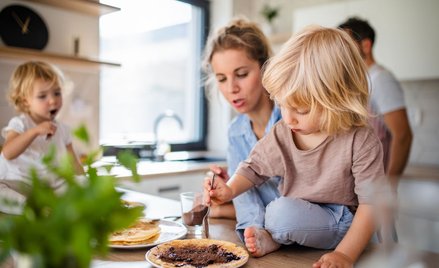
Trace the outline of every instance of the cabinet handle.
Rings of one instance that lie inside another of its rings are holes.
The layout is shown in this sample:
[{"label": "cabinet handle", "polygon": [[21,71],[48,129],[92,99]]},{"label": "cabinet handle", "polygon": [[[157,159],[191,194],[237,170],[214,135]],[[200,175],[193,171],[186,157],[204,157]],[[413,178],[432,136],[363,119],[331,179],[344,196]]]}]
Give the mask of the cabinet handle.
[{"label": "cabinet handle", "polygon": [[174,186],[172,186],[160,188],[158,190],[159,193],[169,192],[178,191],[180,190],[180,186],[176,185]]}]

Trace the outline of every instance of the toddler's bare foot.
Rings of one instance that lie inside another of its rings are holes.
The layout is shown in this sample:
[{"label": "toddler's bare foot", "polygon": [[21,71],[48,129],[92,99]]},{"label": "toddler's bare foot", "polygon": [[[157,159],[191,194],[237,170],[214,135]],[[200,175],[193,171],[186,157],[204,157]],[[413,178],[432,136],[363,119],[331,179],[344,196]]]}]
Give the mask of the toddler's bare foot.
[{"label": "toddler's bare foot", "polygon": [[252,256],[256,257],[260,257],[272,252],[278,249],[280,245],[272,239],[271,235],[268,231],[264,229],[260,229],[256,227],[247,227],[244,232],[245,244],[248,250]]}]

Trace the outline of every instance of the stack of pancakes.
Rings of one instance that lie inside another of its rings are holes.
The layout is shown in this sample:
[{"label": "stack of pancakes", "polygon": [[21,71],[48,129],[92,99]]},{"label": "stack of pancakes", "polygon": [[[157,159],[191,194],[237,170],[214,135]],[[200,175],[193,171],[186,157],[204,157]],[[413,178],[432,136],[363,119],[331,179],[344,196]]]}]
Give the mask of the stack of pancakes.
[{"label": "stack of pancakes", "polygon": [[114,233],[110,236],[109,240],[110,244],[115,245],[129,245],[148,244],[153,242],[159,237],[160,233],[160,227],[158,226],[159,222],[157,221],[153,221],[146,219],[140,219],[128,228]]}]

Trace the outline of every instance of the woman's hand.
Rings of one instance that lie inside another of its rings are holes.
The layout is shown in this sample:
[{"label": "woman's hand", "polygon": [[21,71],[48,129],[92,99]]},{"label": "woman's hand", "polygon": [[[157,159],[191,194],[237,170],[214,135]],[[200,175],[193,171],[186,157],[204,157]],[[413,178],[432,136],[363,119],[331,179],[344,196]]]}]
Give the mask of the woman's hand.
[{"label": "woman's hand", "polygon": [[208,176],[212,176],[214,174],[216,175],[216,179],[220,178],[225,182],[227,182],[229,179],[230,178],[226,170],[222,168],[217,165],[210,165],[210,172],[208,173],[214,173],[212,174],[208,174]]},{"label": "woman's hand", "polygon": [[353,263],[352,259],[343,253],[342,253],[338,251],[334,251],[323,255],[318,261],[314,263],[312,267],[315,268],[351,268],[353,267]]}]

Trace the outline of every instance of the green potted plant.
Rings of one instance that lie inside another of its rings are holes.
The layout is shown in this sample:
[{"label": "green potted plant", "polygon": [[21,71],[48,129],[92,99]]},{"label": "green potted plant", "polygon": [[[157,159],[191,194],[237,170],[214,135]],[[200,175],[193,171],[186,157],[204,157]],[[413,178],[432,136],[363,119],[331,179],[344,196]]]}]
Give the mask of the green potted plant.
[{"label": "green potted plant", "polygon": [[278,7],[274,7],[267,4],[265,4],[262,9],[261,12],[261,13],[264,18],[268,23],[268,24],[272,25],[274,19],[278,16],[279,12],[279,8]]},{"label": "green potted plant", "polygon": [[261,28],[264,33],[268,36],[270,36],[274,31],[274,23],[273,23],[275,19],[279,14],[279,7],[272,6],[268,4],[265,4],[262,9],[261,11],[261,15],[262,15],[264,19],[264,23],[262,23]]},{"label": "green potted plant", "polygon": [[[48,268],[61,267],[84,268],[89,267],[93,256],[106,254],[108,250],[108,236],[113,232],[129,226],[142,214],[142,208],[128,208],[121,203],[121,194],[115,190],[116,179],[109,175],[98,175],[98,171],[92,164],[99,150],[88,155],[85,161],[86,169],[86,180],[80,184],[76,179],[73,166],[71,160],[67,156],[61,160],[59,165],[55,165],[55,147],[42,160],[49,170],[65,181],[66,187],[62,193],[58,193],[46,183],[44,178],[39,178],[35,171],[31,171],[32,186],[27,193],[27,198],[21,215],[17,216],[10,215],[0,217],[0,264],[12,254],[30,262],[29,267],[41,267]],[[127,151],[118,155],[119,163],[131,170],[135,180],[139,180],[136,168],[137,159]],[[88,143],[88,133],[84,127],[80,127],[75,132],[75,136]]]}]

